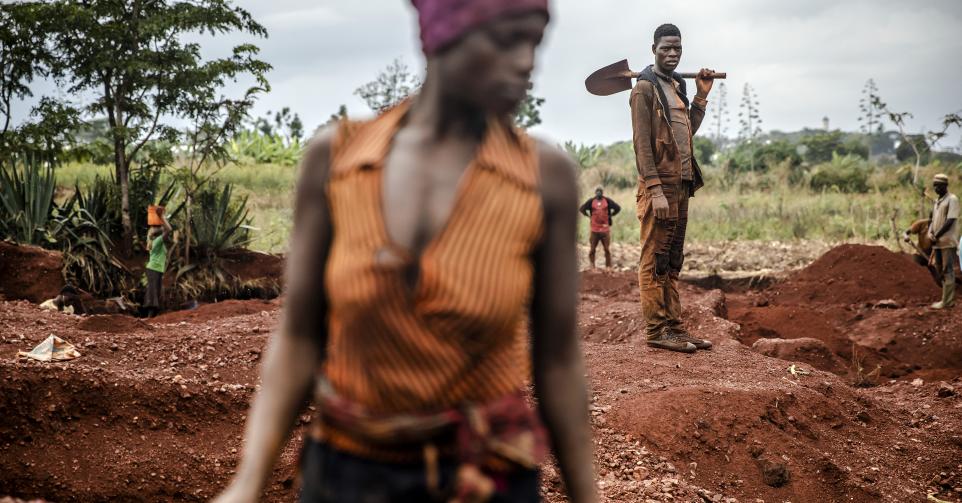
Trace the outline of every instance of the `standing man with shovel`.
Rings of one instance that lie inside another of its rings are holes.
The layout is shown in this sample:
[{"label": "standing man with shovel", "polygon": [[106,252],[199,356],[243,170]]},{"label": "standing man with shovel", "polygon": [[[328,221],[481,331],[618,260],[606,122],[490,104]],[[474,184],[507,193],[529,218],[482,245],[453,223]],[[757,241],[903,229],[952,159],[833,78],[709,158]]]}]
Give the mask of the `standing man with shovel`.
[{"label": "standing man with shovel", "polygon": [[712,342],[694,338],[684,329],[681,319],[682,310],[677,285],[684,258],[683,254],[688,215],[689,198],[704,184],[701,173],[693,154],[692,136],[698,129],[705,115],[708,95],[713,85],[714,71],[703,68],[696,76],[697,93],[691,103],[686,96],[686,85],[681,75],[675,72],[682,54],[682,42],[680,30],[670,23],[656,28],[652,49],[656,62],[641,72],[630,96],[636,166],[640,177],[637,197],[637,215],[640,221],[642,251],[639,272],[642,310],[646,321],[647,344],[655,348],[691,353],[699,349],[711,349]]}]

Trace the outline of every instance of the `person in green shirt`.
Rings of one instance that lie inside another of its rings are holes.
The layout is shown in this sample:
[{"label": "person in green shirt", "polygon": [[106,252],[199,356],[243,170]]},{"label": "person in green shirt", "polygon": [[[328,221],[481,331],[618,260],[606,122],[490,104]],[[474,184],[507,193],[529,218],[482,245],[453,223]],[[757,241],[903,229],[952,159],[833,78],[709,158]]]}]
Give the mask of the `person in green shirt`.
[{"label": "person in green shirt", "polygon": [[149,254],[149,258],[146,267],[147,286],[143,306],[147,317],[154,317],[161,311],[161,305],[163,276],[166,269],[168,248],[172,243],[172,227],[164,216],[162,207],[157,209],[157,213],[163,225],[149,227],[146,247]]}]

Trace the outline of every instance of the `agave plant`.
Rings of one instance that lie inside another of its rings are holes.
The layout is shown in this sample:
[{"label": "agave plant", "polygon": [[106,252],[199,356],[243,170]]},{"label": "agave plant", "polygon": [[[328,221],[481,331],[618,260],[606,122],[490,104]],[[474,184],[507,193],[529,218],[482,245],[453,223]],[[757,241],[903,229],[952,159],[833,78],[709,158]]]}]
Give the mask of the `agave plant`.
[{"label": "agave plant", "polygon": [[108,234],[99,226],[95,216],[83,207],[77,206],[82,199],[75,197],[56,209],[50,231],[64,256],[64,275],[67,280],[83,289],[102,297],[128,293],[131,289],[130,272],[111,252],[112,243]]},{"label": "agave plant", "polygon": [[34,155],[20,159],[22,166],[18,168],[16,160],[0,165],[0,231],[17,241],[26,244],[41,244],[51,239],[46,229],[54,208],[53,198],[55,187],[55,179],[51,162],[44,162]]},{"label": "agave plant", "polygon": [[192,211],[191,228],[192,234],[191,238],[193,246],[209,257],[226,250],[246,246],[250,241],[249,213],[246,196],[235,201],[232,200],[232,184],[224,184],[222,189],[213,184],[197,194],[194,203],[197,207]]}]

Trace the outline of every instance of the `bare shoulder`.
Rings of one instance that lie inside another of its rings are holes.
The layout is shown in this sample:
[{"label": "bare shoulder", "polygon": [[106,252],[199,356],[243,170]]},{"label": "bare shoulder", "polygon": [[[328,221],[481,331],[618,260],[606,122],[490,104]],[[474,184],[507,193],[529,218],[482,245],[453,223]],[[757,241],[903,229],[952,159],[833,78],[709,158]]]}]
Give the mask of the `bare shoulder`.
[{"label": "bare shoulder", "polygon": [[546,208],[567,206],[577,199],[578,192],[577,181],[577,164],[568,154],[559,148],[540,140],[535,140],[537,146],[542,192]]},{"label": "bare shoulder", "polygon": [[337,125],[330,125],[324,127],[311,138],[306,145],[302,162],[304,171],[308,171],[325,170],[329,162],[333,148],[337,132]]}]

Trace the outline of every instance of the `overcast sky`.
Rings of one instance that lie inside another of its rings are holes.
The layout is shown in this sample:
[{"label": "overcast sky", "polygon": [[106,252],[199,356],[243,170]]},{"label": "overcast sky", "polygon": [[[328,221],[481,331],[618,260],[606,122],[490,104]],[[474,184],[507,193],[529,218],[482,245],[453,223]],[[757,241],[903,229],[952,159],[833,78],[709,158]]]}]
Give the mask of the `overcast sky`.
[{"label": "overcast sky", "polygon": [[[764,129],[790,130],[819,126],[827,115],[833,127],[856,130],[860,93],[868,77],[876,80],[882,96],[894,110],[915,113],[909,127],[915,132],[938,127],[944,114],[962,110],[962,0],[798,0],[787,2],[764,0],[682,0],[650,2],[623,0],[556,0],[552,2],[553,19],[539,57],[534,93],[547,99],[542,112],[543,124],[534,130],[538,135],[558,142],[607,143],[631,138],[626,93],[604,98],[587,94],[582,81],[592,70],[626,57],[637,71],[651,62],[651,34],[658,23],[673,22],[681,28],[685,50],[680,70],[693,70],[705,66],[728,72],[729,136],[738,133],[737,112],[744,84],[748,81],[757,92]],[[275,67],[268,77],[273,90],[259,100],[255,114],[288,106],[301,115],[309,131],[324,121],[344,103],[353,117],[371,113],[352,92],[398,56],[416,71],[424,67],[418,44],[415,14],[408,0],[244,0],[237,2],[269,29],[269,39],[255,41],[262,49],[261,57]],[[205,51],[215,55],[248,38],[232,34],[205,45]],[[710,96],[709,113],[717,104],[717,93]],[[946,146],[955,146],[959,135],[955,136]]]}]

